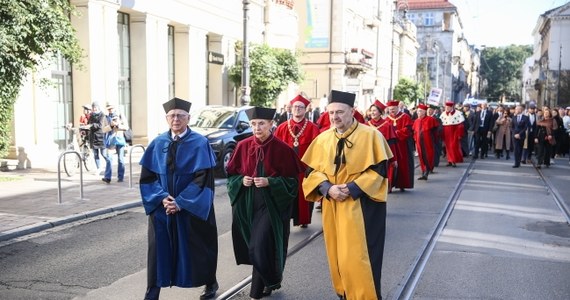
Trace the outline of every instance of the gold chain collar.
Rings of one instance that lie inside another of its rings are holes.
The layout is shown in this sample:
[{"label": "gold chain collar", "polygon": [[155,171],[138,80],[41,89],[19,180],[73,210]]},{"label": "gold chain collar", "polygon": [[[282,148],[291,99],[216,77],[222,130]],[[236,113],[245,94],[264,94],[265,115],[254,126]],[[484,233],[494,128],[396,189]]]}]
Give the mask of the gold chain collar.
[{"label": "gold chain collar", "polygon": [[288,129],[289,132],[292,137],[293,137],[294,141],[293,146],[298,148],[299,144],[298,140],[306,128],[308,122],[306,118],[304,118],[304,123],[298,134],[296,136],[294,133],[291,125],[292,119],[291,119],[287,121]]}]

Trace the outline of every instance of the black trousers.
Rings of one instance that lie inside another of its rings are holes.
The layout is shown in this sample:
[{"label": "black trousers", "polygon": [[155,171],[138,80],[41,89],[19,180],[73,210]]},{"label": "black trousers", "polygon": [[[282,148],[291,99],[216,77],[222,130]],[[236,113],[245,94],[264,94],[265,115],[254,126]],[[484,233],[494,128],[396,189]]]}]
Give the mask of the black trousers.
[{"label": "black trousers", "polygon": [[487,136],[488,131],[481,127],[479,127],[477,131],[476,133],[475,131],[475,144],[474,157],[477,157],[479,154],[479,150],[480,152],[481,157],[482,157],[486,156],[488,152],[489,144]]}]

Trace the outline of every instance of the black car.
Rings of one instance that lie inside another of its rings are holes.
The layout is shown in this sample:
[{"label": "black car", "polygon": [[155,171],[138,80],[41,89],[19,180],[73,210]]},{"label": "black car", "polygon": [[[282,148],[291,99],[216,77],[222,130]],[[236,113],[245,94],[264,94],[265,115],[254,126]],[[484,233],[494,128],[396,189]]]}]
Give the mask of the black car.
[{"label": "black car", "polygon": [[191,119],[189,125],[193,131],[201,134],[207,138],[216,156],[216,176],[227,176],[226,171],[226,167],[237,144],[237,142],[252,135],[252,129],[250,128],[248,116],[244,112],[252,106],[235,107],[216,105],[210,105],[191,113]]}]

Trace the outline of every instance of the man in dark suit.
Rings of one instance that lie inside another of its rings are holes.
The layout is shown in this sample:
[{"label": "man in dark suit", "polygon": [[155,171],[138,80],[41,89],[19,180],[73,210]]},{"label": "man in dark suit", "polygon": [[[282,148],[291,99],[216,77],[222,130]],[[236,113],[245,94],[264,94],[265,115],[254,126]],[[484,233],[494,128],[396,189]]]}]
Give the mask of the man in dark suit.
[{"label": "man in dark suit", "polygon": [[487,108],[487,103],[481,103],[479,105],[473,121],[473,126],[475,138],[475,147],[473,159],[477,159],[480,150],[480,158],[482,159],[487,156],[488,148],[488,137],[490,134],[490,129],[492,125],[492,113]]},{"label": "man in dark suit", "polygon": [[523,108],[521,105],[517,105],[515,109],[515,115],[513,118],[513,122],[511,123],[513,136],[514,148],[514,153],[515,163],[512,168],[516,168],[520,167],[521,160],[523,147],[526,135],[527,129],[529,125],[529,117],[523,114]]},{"label": "man in dark suit", "polygon": [[305,118],[306,118],[310,121],[316,124],[320,116],[320,111],[318,107],[317,107],[313,109],[311,104],[310,102],[307,108],[307,112],[305,114]]},{"label": "man in dark suit", "polygon": [[537,131],[537,127],[536,104],[532,101],[527,108],[527,116],[529,119],[529,123],[526,138],[527,136],[526,142],[527,140],[527,148],[523,149],[523,153],[521,163],[525,164],[526,163],[532,163],[531,159],[534,148],[534,141],[535,135]]},{"label": "man in dark suit", "polygon": [[283,123],[292,118],[292,109],[290,103],[287,103],[285,107],[285,111],[280,115],[277,122],[277,126]]}]

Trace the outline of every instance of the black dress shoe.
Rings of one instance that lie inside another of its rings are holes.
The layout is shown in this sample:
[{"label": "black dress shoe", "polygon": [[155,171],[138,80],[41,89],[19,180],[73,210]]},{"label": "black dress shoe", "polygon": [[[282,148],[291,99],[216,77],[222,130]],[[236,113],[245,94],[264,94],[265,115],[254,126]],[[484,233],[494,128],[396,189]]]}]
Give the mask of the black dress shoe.
[{"label": "black dress shoe", "polygon": [[108,185],[111,181],[111,179],[107,178],[102,178],[102,181],[106,182]]},{"label": "black dress shoe", "polygon": [[200,296],[200,298],[201,300],[208,299],[213,299],[216,293],[219,288],[217,281],[212,284],[209,284],[205,286],[204,290]]},{"label": "black dress shoe", "polygon": [[264,287],[262,294],[263,297],[266,297],[271,295],[273,290],[276,290],[280,288],[281,286],[280,284],[272,288],[268,287]]},{"label": "black dress shoe", "polygon": [[427,180],[427,177],[426,176],[422,176],[417,179],[419,180]]},{"label": "black dress shoe", "polygon": [[452,163],[450,162],[445,166],[452,166]]},{"label": "black dress shoe", "polygon": [[517,165],[513,165],[512,168],[518,168],[521,166]]}]

